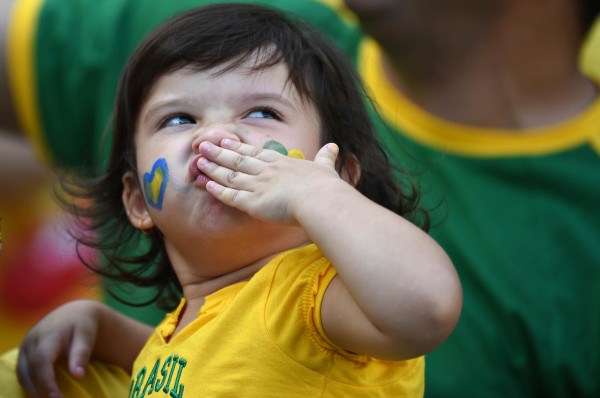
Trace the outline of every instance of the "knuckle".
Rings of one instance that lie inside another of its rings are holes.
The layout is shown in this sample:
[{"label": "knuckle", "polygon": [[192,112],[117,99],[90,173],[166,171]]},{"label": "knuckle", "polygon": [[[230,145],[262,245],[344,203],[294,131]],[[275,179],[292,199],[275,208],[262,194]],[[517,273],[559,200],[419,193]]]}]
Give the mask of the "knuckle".
[{"label": "knuckle", "polygon": [[236,203],[236,202],[238,195],[239,191],[235,190],[231,190],[230,199],[231,203]]},{"label": "knuckle", "polygon": [[227,174],[227,180],[228,184],[232,184],[237,178],[239,174],[237,171],[233,171]]},{"label": "knuckle", "polygon": [[257,157],[263,153],[265,151],[261,148],[254,148],[251,153],[251,157]]},{"label": "knuckle", "polygon": [[224,202],[229,203],[234,203],[236,199],[238,192],[239,191],[229,188],[225,188],[222,193],[222,198]]},{"label": "knuckle", "polygon": [[240,168],[243,164],[247,162],[247,156],[238,154],[238,155],[235,156],[233,160],[235,167],[236,168]]}]

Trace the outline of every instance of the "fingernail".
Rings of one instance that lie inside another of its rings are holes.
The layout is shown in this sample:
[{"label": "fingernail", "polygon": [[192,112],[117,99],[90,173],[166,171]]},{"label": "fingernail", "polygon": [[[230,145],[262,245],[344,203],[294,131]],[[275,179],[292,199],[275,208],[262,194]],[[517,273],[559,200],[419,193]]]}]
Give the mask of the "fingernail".
[{"label": "fingernail", "polygon": [[79,365],[75,367],[74,372],[76,376],[84,376],[85,372],[85,370],[83,366]]},{"label": "fingernail", "polygon": [[232,142],[231,139],[226,139],[228,138],[224,139],[223,139],[221,143],[222,146],[230,146]]},{"label": "fingernail", "polygon": [[205,142],[207,141],[200,143],[200,150],[206,153],[210,152],[211,148],[212,148],[212,144],[209,142]]}]

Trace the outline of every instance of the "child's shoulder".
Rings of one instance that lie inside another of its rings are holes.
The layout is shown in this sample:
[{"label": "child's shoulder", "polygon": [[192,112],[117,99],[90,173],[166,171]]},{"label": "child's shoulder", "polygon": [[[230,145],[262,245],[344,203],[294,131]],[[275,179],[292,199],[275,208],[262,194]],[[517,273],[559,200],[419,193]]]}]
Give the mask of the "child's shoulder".
[{"label": "child's shoulder", "polygon": [[319,278],[328,273],[336,273],[330,262],[315,244],[308,244],[308,245],[286,251],[281,253],[272,259],[259,273],[261,278],[267,279],[271,289],[280,289],[288,292],[295,286],[302,289],[312,286],[319,282]]}]

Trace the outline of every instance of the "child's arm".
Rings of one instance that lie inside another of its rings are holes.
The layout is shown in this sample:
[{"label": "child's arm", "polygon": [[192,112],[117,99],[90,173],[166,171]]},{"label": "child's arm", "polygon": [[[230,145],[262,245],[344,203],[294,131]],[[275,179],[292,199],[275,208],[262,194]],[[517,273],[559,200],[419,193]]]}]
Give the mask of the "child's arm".
[{"label": "child's arm", "polygon": [[456,272],[449,258],[435,241],[407,220],[369,200],[338,176],[334,166],[337,155],[337,146],[330,144],[321,149],[313,162],[289,158],[271,151],[265,151],[225,139],[221,144],[222,148],[203,144],[200,151],[213,162],[202,165],[202,171],[221,184],[208,183],[207,190],[228,205],[241,209],[258,218],[300,225],[334,265],[338,273],[325,294],[321,313],[324,327],[330,339],[346,350],[387,359],[405,359],[429,352],[448,336],[457,322],[462,304],[462,292]]},{"label": "child's arm", "polygon": [[80,300],[65,304],[47,315],[30,330],[21,344],[17,366],[18,378],[25,390],[32,396],[49,396],[60,397],[55,377],[54,366],[59,359],[66,358],[68,362],[68,368],[73,377],[82,378],[85,373],[85,367],[91,358],[117,365],[130,372],[135,359],[151,332],[153,328],[125,316],[103,304],[92,300]]}]

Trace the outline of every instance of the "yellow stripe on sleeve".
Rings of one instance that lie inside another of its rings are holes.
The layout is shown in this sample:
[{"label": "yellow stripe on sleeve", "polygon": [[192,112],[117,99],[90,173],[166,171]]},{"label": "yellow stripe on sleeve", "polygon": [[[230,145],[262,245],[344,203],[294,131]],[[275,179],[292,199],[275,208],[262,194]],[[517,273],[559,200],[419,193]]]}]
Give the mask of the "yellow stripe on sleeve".
[{"label": "yellow stripe on sleeve", "polygon": [[48,146],[42,134],[42,130],[36,84],[35,65],[35,37],[38,19],[44,0],[18,0],[13,7],[11,19],[8,27],[7,48],[7,65],[10,89],[20,126],[33,144],[38,158],[44,161],[50,161]]}]

